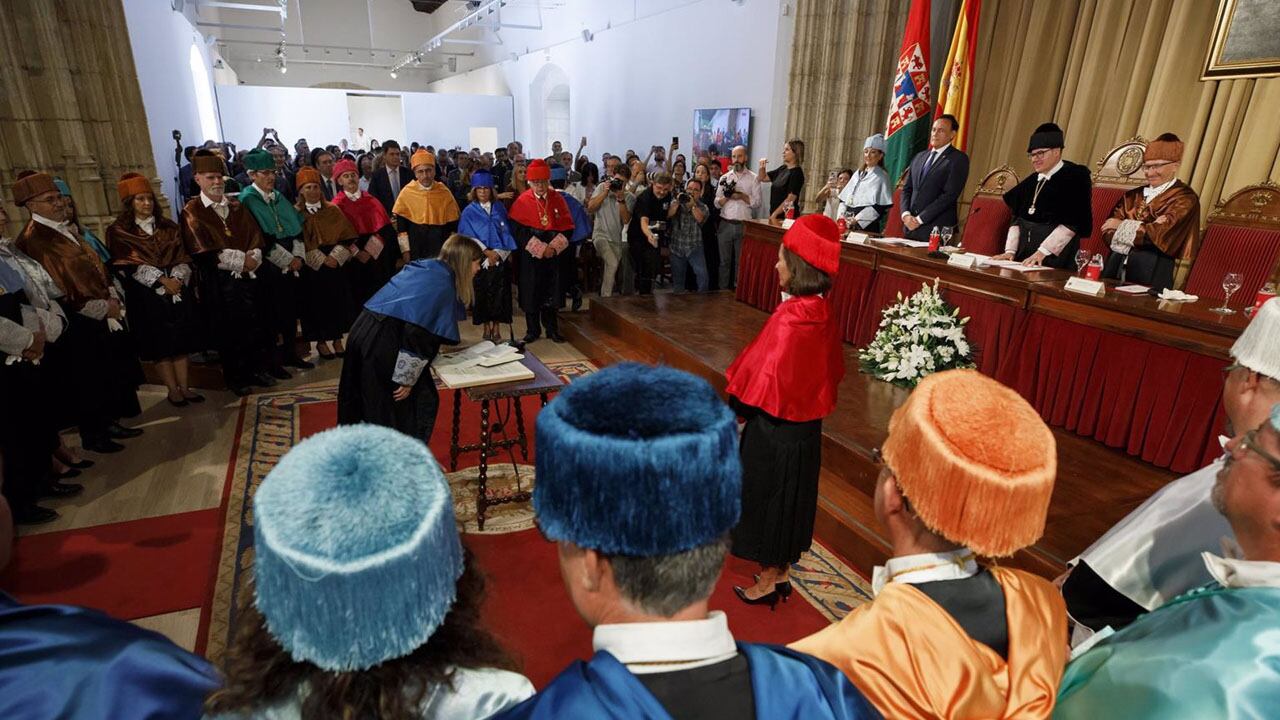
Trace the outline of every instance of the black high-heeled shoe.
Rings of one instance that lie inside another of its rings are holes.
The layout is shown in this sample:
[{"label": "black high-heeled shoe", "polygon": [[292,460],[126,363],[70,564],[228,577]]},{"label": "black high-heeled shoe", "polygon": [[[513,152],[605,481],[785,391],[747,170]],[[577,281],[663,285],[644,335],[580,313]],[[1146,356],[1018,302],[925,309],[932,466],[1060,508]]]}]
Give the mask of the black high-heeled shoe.
[{"label": "black high-heeled shoe", "polygon": [[740,600],[749,605],[763,605],[767,604],[772,612],[776,610],[776,606],[780,598],[780,594],[776,589],[764,595],[754,599],[748,597],[745,590],[738,586],[733,586],[734,593]]},{"label": "black high-heeled shoe", "polygon": [[[789,579],[781,582],[775,583],[775,589],[780,596],[782,602],[787,602],[795,589]],[[760,575],[759,574],[754,574],[753,578],[758,584]]]},{"label": "black high-heeled shoe", "polygon": [[82,470],[93,467],[95,463],[91,460],[82,460],[73,463],[71,462],[64,462],[64,464],[73,469]]}]

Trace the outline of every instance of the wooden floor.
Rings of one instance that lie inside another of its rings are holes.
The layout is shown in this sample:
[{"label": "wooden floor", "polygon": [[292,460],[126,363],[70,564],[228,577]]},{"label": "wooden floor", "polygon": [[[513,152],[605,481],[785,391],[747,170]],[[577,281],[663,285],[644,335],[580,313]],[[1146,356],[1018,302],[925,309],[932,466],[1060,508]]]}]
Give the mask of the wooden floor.
[{"label": "wooden floor", "polygon": [[[594,300],[589,312],[564,317],[564,332],[587,357],[600,365],[626,360],[665,363],[703,376],[723,392],[725,371],[739,351],[757,335],[768,315],[735,300],[730,292],[708,294],[628,296]],[[906,399],[907,391],[858,372],[855,348],[845,345],[846,376],[840,386],[838,408],[824,423],[823,462],[816,533],[827,546],[842,554],[858,569],[867,574],[887,557],[888,546],[874,518],[871,501],[877,469],[871,462],[871,452],[884,441],[891,412]],[[1052,577],[1065,568],[1065,563],[1161,486],[1173,479],[1173,474],[1091,440],[1055,429],[1060,466],[1044,537],[1033,547],[1016,555],[1009,563]]]}]

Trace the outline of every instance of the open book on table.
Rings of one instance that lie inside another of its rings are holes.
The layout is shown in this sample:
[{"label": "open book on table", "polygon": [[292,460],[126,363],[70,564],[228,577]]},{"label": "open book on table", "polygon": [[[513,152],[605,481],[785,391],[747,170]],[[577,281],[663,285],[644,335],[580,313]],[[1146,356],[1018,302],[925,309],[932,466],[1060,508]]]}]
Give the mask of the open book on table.
[{"label": "open book on table", "polygon": [[438,376],[449,388],[458,389],[475,386],[529,380],[535,377],[534,372],[519,362],[523,357],[514,346],[506,345],[496,345],[489,341],[484,341],[463,350],[438,356],[432,366]]}]

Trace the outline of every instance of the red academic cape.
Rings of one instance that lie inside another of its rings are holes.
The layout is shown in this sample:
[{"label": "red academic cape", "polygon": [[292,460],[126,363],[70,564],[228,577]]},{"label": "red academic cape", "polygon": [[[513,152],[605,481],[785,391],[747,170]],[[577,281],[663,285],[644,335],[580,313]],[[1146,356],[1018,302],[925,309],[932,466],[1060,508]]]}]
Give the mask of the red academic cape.
[{"label": "red academic cape", "polygon": [[735,360],[727,370],[727,392],[746,404],[760,409],[772,416],[791,422],[805,422],[823,418],[833,410],[836,404],[837,386],[844,374],[843,352],[830,312],[828,300],[818,294],[787,299],[778,306],[758,336]]},{"label": "red academic cape", "polygon": [[359,200],[351,200],[344,191],[340,191],[334,196],[333,204],[340,208],[358,233],[362,236],[374,234],[392,222],[381,203],[367,192],[362,192]]},{"label": "red academic cape", "polygon": [[540,201],[535,197],[533,189],[529,188],[516,199],[508,213],[508,219],[518,223],[536,232],[551,230],[558,232],[568,232],[573,230],[574,224],[568,207],[562,195],[550,189],[544,201]]}]

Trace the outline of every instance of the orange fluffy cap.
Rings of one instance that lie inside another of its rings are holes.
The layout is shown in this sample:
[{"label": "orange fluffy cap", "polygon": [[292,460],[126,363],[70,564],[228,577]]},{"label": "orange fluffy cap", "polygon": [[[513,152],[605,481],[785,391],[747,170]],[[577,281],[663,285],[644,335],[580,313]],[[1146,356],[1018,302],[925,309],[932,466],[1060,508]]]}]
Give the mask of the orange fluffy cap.
[{"label": "orange fluffy cap", "polygon": [[147,178],[137,173],[131,172],[123,174],[118,182],[117,187],[119,197],[122,202],[136,195],[144,193],[153,193],[152,188]]},{"label": "orange fluffy cap", "polygon": [[936,373],[924,379],[892,417],[882,454],[917,516],[936,534],[988,557],[1005,557],[1036,542],[1042,536],[1056,473],[1056,443],[1052,433],[1030,404],[1013,390],[973,370],[955,370]]}]

